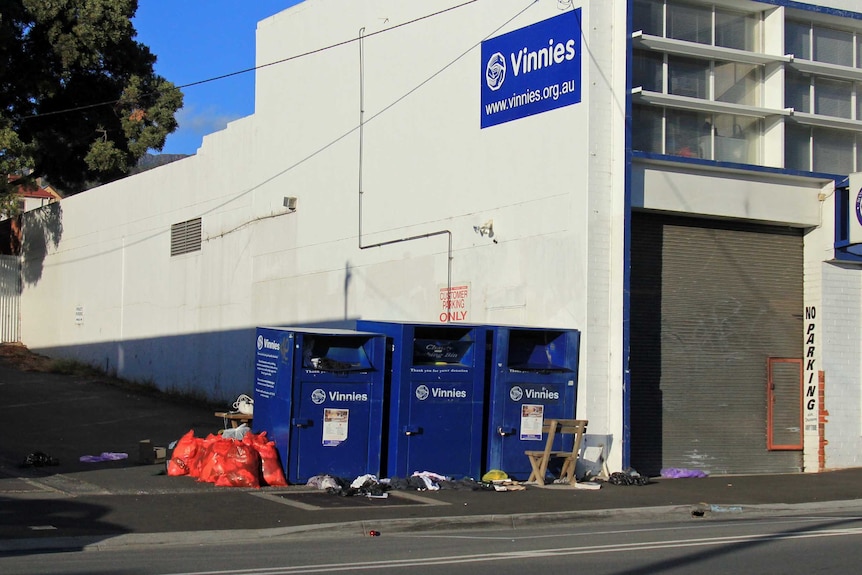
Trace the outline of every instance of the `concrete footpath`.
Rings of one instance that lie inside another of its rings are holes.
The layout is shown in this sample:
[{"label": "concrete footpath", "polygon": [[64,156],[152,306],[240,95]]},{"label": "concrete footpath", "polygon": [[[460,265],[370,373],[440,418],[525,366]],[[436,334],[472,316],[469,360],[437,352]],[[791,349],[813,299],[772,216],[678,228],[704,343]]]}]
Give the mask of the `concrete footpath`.
[{"label": "concrete footpath", "polygon": [[[139,464],[139,441],[148,439],[156,446],[166,446],[191,429],[202,437],[223,427],[212,406],[178,401],[134,387],[109,383],[98,377],[63,375],[23,369],[0,361],[0,391],[5,407],[0,439],[0,553],[31,552],[64,549],[101,549],[130,545],[219,542],[229,535],[231,541],[290,536],[361,536],[372,530],[387,532],[463,528],[517,528],[549,521],[594,521],[611,518],[639,523],[684,518],[696,521],[761,514],[862,510],[862,468],[809,474],[715,476],[697,479],[655,479],[647,486],[618,486],[604,483],[599,490],[581,490],[568,486],[528,487],[521,491],[496,492],[483,490],[391,491],[389,498],[341,497],[304,486],[252,489],[218,487],[186,477],[168,477],[163,464]],[[20,466],[34,452],[56,459],[58,464],[41,467]],[[128,459],[82,463],[81,456],[126,452]]]}]

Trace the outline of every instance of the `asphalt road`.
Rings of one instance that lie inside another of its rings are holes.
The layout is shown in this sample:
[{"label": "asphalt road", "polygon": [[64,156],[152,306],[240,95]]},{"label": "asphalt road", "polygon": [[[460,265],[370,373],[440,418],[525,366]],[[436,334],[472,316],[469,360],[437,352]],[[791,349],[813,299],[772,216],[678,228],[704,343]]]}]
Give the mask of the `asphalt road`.
[{"label": "asphalt road", "polygon": [[596,527],[566,524],[533,528],[383,534],[378,537],[367,536],[298,538],[282,537],[233,544],[227,531],[222,543],[149,547],[141,546],[76,553],[31,554],[0,557],[0,572],[23,575],[130,574],[176,575],[207,574],[291,575],[301,573],[356,573],[370,571],[398,574],[449,575],[456,573],[507,575],[530,573],[559,573],[582,572],[592,575],[705,573],[716,575],[747,573],[799,574],[857,572],[862,553],[862,516],[841,514],[787,517],[639,524],[606,524]]}]

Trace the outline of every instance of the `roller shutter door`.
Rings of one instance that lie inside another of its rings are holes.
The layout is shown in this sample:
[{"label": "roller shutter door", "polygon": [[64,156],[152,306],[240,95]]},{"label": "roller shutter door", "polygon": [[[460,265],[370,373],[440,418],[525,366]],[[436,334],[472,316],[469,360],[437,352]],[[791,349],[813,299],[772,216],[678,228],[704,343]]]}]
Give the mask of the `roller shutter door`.
[{"label": "roller shutter door", "polygon": [[767,449],[767,366],[769,357],[799,358],[803,347],[802,309],[803,247],[801,230],[636,213],[632,218],[630,447],[632,466],[640,472],[655,475],[664,467],[697,468],[714,474],[792,472],[802,469],[802,451],[771,451]]}]

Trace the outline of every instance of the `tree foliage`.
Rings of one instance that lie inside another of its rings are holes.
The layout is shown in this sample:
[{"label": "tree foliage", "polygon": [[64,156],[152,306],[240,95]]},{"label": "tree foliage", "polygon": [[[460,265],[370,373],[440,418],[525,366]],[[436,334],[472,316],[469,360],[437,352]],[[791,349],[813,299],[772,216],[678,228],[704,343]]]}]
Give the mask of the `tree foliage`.
[{"label": "tree foliage", "polygon": [[[135,40],[136,32],[131,21],[137,10],[138,0],[0,0],[0,174],[29,174],[44,177],[66,194],[79,192],[92,182],[104,183],[123,177],[148,150],[161,150],[167,136],[177,128],[176,111],[182,107],[182,94],[173,84],[154,73],[155,57],[146,46]],[[3,178],[0,185],[7,193],[12,185]]]}]

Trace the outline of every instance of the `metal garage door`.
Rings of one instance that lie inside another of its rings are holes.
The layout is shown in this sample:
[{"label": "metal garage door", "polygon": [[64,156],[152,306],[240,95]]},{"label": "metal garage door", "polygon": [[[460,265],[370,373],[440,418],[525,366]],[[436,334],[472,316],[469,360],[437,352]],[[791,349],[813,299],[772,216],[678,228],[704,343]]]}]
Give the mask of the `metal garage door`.
[{"label": "metal garage door", "polygon": [[767,371],[770,357],[795,358],[802,356],[802,286],[803,247],[801,231],[788,228],[734,224],[705,220],[638,213],[633,215],[631,293],[631,464],[640,472],[655,475],[669,467],[695,468],[714,473],[790,472],[802,470],[802,451],[769,450],[767,442]]}]

